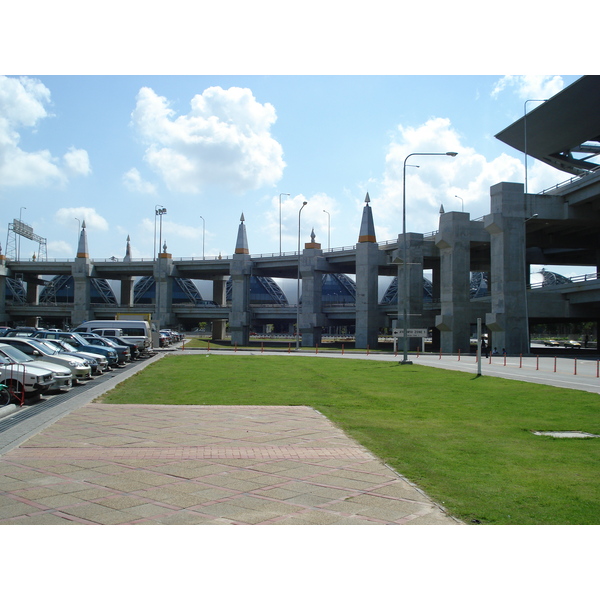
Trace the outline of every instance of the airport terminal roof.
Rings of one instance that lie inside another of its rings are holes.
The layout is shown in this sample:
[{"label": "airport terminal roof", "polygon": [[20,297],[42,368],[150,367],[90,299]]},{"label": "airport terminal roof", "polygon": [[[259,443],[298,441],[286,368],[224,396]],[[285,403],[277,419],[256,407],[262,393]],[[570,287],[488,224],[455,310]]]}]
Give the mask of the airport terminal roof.
[{"label": "airport terminal roof", "polygon": [[565,172],[578,175],[600,168],[600,165],[589,160],[600,153],[600,75],[582,77],[566,88],[528,113],[495,136],[499,140],[520,151]]}]

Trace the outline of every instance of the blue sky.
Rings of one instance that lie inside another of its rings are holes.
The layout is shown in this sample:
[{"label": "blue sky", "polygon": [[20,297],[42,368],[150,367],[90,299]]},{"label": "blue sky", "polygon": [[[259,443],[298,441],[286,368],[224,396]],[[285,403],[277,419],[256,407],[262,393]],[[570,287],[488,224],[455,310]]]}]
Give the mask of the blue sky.
[{"label": "blue sky", "polygon": [[[366,13],[308,1],[292,16],[273,12],[281,4],[259,1],[252,6],[270,9],[272,21],[237,1],[199,10],[195,4],[174,0],[168,13],[135,10],[133,4],[119,4],[120,18],[114,19],[115,2],[104,2],[83,27],[61,18],[72,4],[38,5],[39,15],[26,32],[14,29],[0,38],[1,54],[9,56],[0,85],[0,222],[5,230],[18,215],[48,242],[48,258],[73,258],[76,252],[79,222],[85,221],[92,258],[123,257],[129,235],[134,258],[150,258],[154,252],[155,206],[166,207],[161,236],[173,257],[230,255],[234,251],[240,217],[243,212],[251,254],[279,253],[295,251],[298,243],[298,212],[303,202],[301,242],[308,242],[312,228],[323,248],[355,245],[366,192],[370,194],[378,241],[394,239],[401,230],[402,162],[409,153],[458,151],[458,157],[419,157],[407,171],[407,231],[427,232],[437,229],[439,209],[468,211],[473,219],[489,212],[489,186],[501,181],[524,181],[523,157],[493,136],[522,115],[525,99],[550,97],[580,76],[551,74],[572,63],[554,54],[552,66],[527,61],[532,75],[502,75],[523,70],[521,55],[526,46],[509,44],[507,25],[514,37],[529,31],[528,43],[536,45],[526,17],[536,14],[536,31],[545,27],[534,7],[521,8],[522,20],[495,14],[494,28],[457,18],[444,3],[433,3],[428,9],[404,8],[402,27],[388,18],[387,3],[375,1]],[[535,192],[567,179],[565,174],[529,159],[528,189]],[[406,24],[436,7],[436,17],[427,21],[428,36]],[[9,8],[13,20],[27,18],[27,5]],[[21,256],[33,255],[38,245],[22,239]],[[493,42],[492,31],[503,30],[502,42]],[[235,6],[235,19],[223,20]],[[320,6],[319,20],[309,16]],[[6,232],[0,242],[6,250]]]},{"label": "blue sky", "polygon": [[[240,215],[244,214],[251,253],[279,253],[279,195],[283,193],[281,233],[283,252],[297,248],[298,211],[304,200],[309,202],[302,214],[301,243],[307,242],[312,228],[323,247],[348,246],[356,244],[365,194],[370,194],[378,241],[395,238],[401,230],[402,164],[409,153],[458,151],[458,157],[414,157],[419,168],[407,168],[407,230],[425,232],[437,229],[439,208],[469,211],[473,219],[489,212],[489,186],[500,181],[524,181],[523,156],[496,140],[493,136],[522,115],[525,98],[547,98],[574,81],[578,76],[141,76],[26,76],[0,78],[0,103],[6,116],[0,144],[4,158],[0,173],[3,224],[20,216],[48,241],[48,257],[71,258],[75,255],[79,221],[85,221],[91,257],[122,257],[130,235],[134,258],[148,258],[154,253],[155,205],[166,207],[161,236],[174,257],[202,256],[203,244],[205,256],[228,255],[234,250]],[[538,191],[568,178],[565,174],[529,159],[529,189]],[[37,249],[34,243],[22,240],[22,257]]]}]

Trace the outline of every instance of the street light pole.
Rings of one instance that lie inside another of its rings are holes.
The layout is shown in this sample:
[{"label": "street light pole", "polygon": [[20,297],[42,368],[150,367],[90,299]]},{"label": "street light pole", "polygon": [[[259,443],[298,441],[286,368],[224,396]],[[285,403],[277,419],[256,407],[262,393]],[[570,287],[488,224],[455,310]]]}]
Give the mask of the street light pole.
[{"label": "street light pole", "polygon": [[[157,210],[155,208],[155,215],[159,216],[160,229],[159,227],[159,254],[161,250],[160,248],[162,243],[162,219],[163,215],[167,213],[167,209],[163,207],[162,207]],[[156,247],[155,250],[155,254],[154,258],[156,259]],[[155,231],[156,229],[156,217],[155,219]],[[158,205],[156,206],[160,206],[162,205]]]},{"label": "street light pole", "polygon": [[404,337],[404,344],[403,359],[399,364],[413,364],[408,359],[408,314],[407,307],[409,295],[409,286],[407,252],[406,225],[406,172],[407,160],[412,156],[449,156],[454,157],[458,154],[454,152],[436,153],[412,153],[405,157],[403,168],[403,207],[402,211],[403,255],[404,300],[403,307]]},{"label": "street light pole", "polygon": [[162,205],[161,205],[156,204],[155,207],[154,229],[154,241],[153,239],[154,245],[153,256],[153,260],[156,260],[156,218],[159,214],[159,208],[163,208]]},{"label": "street light pole", "polygon": [[282,252],[282,201],[281,197],[284,195],[290,196],[290,194],[288,193],[280,193],[279,196],[279,253],[281,256]]},{"label": "street light pole", "polygon": [[464,202],[463,198],[460,197],[456,195],[455,194],[455,198],[457,198],[461,200],[462,210],[463,213],[464,211]]},{"label": "street light pole", "polygon": [[524,293],[525,293],[524,303],[525,313],[526,337],[527,344],[526,353],[529,354],[530,350],[530,342],[529,321],[528,302],[527,291],[529,276],[529,267],[527,263],[526,252],[526,224],[529,220],[536,219],[539,215],[536,213],[524,220],[524,228],[523,251],[525,287]]},{"label": "street light pole", "polygon": [[528,163],[527,158],[527,102],[546,102],[548,99],[529,99],[524,102],[524,151],[525,173],[525,182],[524,189],[526,195],[528,192],[527,166]]},{"label": "street light pole", "polygon": [[203,225],[202,252],[202,257],[204,261],[205,255],[205,220],[201,215],[200,217],[203,221]]},{"label": "street light pole", "polygon": [[303,204],[299,210],[298,217],[298,261],[297,284],[297,305],[296,338],[296,350],[299,351],[300,335],[299,329],[300,307],[300,262],[301,258],[300,249],[300,233],[301,213],[303,209],[307,204],[307,201],[304,201]]},{"label": "street light pole", "polygon": [[330,214],[328,211],[324,210],[322,211],[328,215],[328,251],[332,250],[331,249],[330,240]]}]

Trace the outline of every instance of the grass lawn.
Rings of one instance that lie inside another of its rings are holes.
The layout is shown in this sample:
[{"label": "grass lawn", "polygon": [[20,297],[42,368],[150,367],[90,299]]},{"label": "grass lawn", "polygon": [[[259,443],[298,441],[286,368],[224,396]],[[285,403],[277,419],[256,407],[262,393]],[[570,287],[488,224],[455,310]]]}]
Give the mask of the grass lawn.
[{"label": "grass lawn", "polygon": [[124,382],[100,400],[106,403],[268,405],[306,405],[314,407],[465,522],[475,519],[487,524],[600,524],[600,439],[561,439],[533,435],[530,431],[579,430],[600,435],[600,397],[596,394],[415,365],[384,362],[294,356],[192,355],[165,357]]}]

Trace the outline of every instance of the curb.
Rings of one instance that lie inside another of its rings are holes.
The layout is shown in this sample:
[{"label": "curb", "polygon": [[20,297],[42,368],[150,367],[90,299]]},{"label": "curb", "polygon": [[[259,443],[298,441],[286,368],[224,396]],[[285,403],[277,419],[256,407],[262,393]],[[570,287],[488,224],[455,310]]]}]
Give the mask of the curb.
[{"label": "curb", "polygon": [[1,419],[17,411],[17,407],[15,404],[11,404],[7,406],[5,406],[0,408],[0,419]]}]

